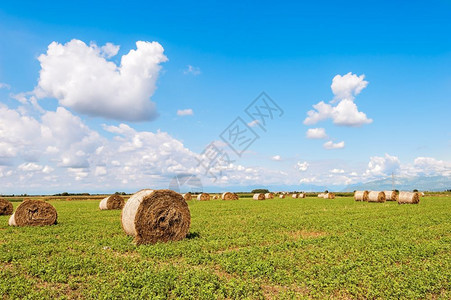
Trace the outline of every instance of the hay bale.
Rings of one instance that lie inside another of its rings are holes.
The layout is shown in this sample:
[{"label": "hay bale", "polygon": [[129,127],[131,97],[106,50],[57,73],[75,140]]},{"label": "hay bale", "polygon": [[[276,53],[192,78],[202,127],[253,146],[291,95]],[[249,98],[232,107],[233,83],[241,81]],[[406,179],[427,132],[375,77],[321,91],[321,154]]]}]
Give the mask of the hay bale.
[{"label": "hay bale", "polygon": [[99,209],[102,210],[112,210],[119,209],[119,210],[123,208],[125,203],[124,199],[120,195],[114,194],[113,194],[101,200],[99,204]]},{"label": "hay bale", "polygon": [[202,201],[209,201],[210,199],[210,195],[207,193],[201,193],[203,194],[199,194],[197,197],[197,200]]},{"label": "hay bale", "polygon": [[13,207],[12,203],[8,200],[4,199],[0,199],[0,215],[11,215],[13,212]]},{"label": "hay bale", "polygon": [[291,197],[294,198],[298,198],[298,194],[292,194]]},{"label": "hay bale", "polygon": [[384,191],[386,199],[386,201],[398,201],[398,193],[395,191]]},{"label": "hay bale", "polygon": [[153,244],[159,242],[177,241],[185,238],[189,231],[191,219],[189,208],[187,203],[182,195],[171,190],[156,190],[144,189],[131,196],[123,208],[121,217],[122,227],[127,235],[134,236],[136,244]]},{"label": "hay bale", "polygon": [[52,225],[57,223],[57,212],[55,208],[49,203],[43,201],[35,200],[26,200],[19,205],[16,210],[14,214],[10,216],[9,223],[10,226],[39,226]]},{"label": "hay bale", "polygon": [[335,194],[333,193],[325,193],[324,195],[323,193],[323,198],[328,199],[335,199]]},{"label": "hay bale", "polygon": [[398,198],[398,204],[418,204],[420,200],[420,197],[419,193],[415,192],[400,192]]},{"label": "hay bale", "polygon": [[182,195],[185,200],[185,201],[189,201],[192,200],[192,194],[188,192],[189,193],[182,194]]},{"label": "hay bale", "polygon": [[285,194],[281,194],[280,193],[279,198],[285,198]]},{"label": "hay bale", "polygon": [[317,197],[322,198],[324,198],[325,193],[319,193],[317,196]]},{"label": "hay bale", "polygon": [[306,196],[306,194],[304,193],[300,193],[299,195],[298,193],[298,198],[305,198]]},{"label": "hay bale", "polygon": [[236,193],[226,192],[222,194],[221,199],[224,200],[238,200],[239,198],[237,194]]},{"label": "hay bale", "polygon": [[257,193],[253,195],[253,199],[256,200],[265,200],[266,198],[265,199],[265,194],[261,193]]},{"label": "hay bale", "polygon": [[266,199],[273,199],[274,198],[274,194],[272,193],[266,193],[265,196]]},{"label": "hay bale", "polygon": [[366,191],[355,191],[354,197],[355,201],[368,201],[368,193],[370,192]]},{"label": "hay bale", "polygon": [[386,201],[386,197],[384,192],[378,191],[370,191],[368,194],[368,202],[375,202],[382,203]]}]

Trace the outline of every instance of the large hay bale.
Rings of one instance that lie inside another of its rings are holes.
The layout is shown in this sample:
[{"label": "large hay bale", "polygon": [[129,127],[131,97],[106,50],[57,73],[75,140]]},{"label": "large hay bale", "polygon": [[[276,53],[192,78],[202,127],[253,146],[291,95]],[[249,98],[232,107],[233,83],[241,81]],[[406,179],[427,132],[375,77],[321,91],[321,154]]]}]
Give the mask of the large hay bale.
[{"label": "large hay bale", "polygon": [[415,192],[400,192],[398,198],[398,204],[418,204],[420,200],[420,197],[419,193]]},{"label": "large hay bale", "polygon": [[253,199],[256,200],[265,200],[265,194],[261,193],[257,193],[253,195]]},{"label": "large hay bale", "polygon": [[395,191],[384,191],[386,199],[386,201],[398,201],[398,193]]},{"label": "large hay bale", "polygon": [[112,210],[119,209],[119,210],[123,208],[125,203],[124,199],[120,195],[114,194],[113,194],[101,200],[99,204],[99,209],[102,210]]},{"label": "large hay bale", "polygon": [[382,203],[386,201],[386,197],[384,192],[378,191],[370,191],[368,194],[368,202],[375,202]]},{"label": "large hay bale", "polygon": [[317,197],[322,198],[324,198],[325,193],[319,193],[317,196]]},{"label": "large hay bale", "polygon": [[226,192],[222,194],[221,199],[224,200],[238,200],[239,198],[237,194],[236,193]]},{"label": "large hay bale", "polygon": [[298,198],[305,198],[306,196],[306,194],[304,193],[300,193],[299,195],[298,193]]},{"label": "large hay bale", "polygon": [[57,212],[55,208],[50,204],[46,202],[37,200],[24,200],[17,208],[14,214],[10,216],[9,223],[10,226],[39,226],[52,225],[57,223]]},{"label": "large hay bale", "polygon": [[279,198],[285,198],[285,194],[281,194],[280,193]]},{"label": "large hay bale", "polygon": [[265,195],[265,199],[273,199],[274,198],[274,194],[272,193],[266,193]]},{"label": "large hay bale", "polygon": [[189,193],[182,194],[182,195],[185,200],[185,201],[189,201],[192,200],[192,194],[188,192]]},{"label": "large hay bale", "polygon": [[291,197],[294,198],[298,198],[298,194],[292,194]]},{"label": "large hay bale", "polygon": [[323,198],[328,199],[335,199],[335,194],[333,193],[325,193],[323,196]]},{"label": "large hay bale", "polygon": [[13,212],[13,207],[12,203],[8,200],[4,199],[0,199],[0,215],[11,215]]},{"label": "large hay bale", "polygon": [[368,196],[369,192],[367,191],[355,191],[354,197],[355,201],[368,201]]},{"label": "large hay bale", "polygon": [[191,219],[190,213],[188,205],[182,195],[171,190],[156,190],[144,189],[132,195],[123,208],[121,218],[122,222],[122,226],[127,235],[134,236],[136,244],[153,244],[159,242],[177,241],[185,238],[189,231]]},{"label": "large hay bale", "polygon": [[209,201],[210,199],[210,195],[207,193],[202,193],[197,196],[197,200],[202,201]]}]

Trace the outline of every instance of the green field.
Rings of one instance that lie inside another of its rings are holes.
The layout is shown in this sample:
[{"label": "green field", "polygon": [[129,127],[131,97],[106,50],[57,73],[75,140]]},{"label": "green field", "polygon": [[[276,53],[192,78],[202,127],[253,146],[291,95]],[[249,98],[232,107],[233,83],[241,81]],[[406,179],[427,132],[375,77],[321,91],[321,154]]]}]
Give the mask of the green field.
[{"label": "green field", "polygon": [[288,198],[257,201],[242,199],[235,201],[214,200],[206,202],[190,201],[192,221],[189,237],[179,242],[136,247],[121,229],[120,211],[98,211],[99,200],[69,201],[50,201],[58,211],[58,225],[45,227],[12,228],[7,226],[8,216],[0,216],[0,294],[4,298],[48,298],[53,297],[80,298],[190,298],[194,299],[243,298],[438,298],[451,299],[451,197],[423,197],[419,205],[399,205],[393,202],[379,203],[356,202],[350,197],[330,200],[317,198],[295,199]]}]

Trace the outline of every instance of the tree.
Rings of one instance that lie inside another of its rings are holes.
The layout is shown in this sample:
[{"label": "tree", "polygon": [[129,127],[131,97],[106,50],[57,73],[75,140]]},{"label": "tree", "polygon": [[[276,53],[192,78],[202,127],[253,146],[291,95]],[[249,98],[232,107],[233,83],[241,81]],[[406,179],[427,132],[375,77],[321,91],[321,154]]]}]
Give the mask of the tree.
[{"label": "tree", "polygon": [[250,192],[252,193],[269,193],[269,190],[267,189],[255,189]]}]

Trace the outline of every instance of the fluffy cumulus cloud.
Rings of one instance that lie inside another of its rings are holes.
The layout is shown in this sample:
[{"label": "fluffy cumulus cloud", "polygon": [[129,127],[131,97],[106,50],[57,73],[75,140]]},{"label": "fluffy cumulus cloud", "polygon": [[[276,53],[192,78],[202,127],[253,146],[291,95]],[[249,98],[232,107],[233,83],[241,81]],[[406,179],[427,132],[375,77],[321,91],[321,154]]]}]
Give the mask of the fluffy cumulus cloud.
[{"label": "fluffy cumulus cloud", "polygon": [[342,169],[339,169],[335,168],[331,170],[330,169],[330,173],[337,174],[342,174],[346,172]]},{"label": "fluffy cumulus cloud", "polygon": [[177,115],[180,116],[189,116],[194,114],[192,109],[184,109],[182,110],[177,110]]},{"label": "fluffy cumulus cloud", "polygon": [[327,142],[323,144],[323,148],[329,150],[336,149],[340,149],[344,148],[345,144],[345,142],[344,141],[336,143],[334,143],[331,141],[327,141]]},{"label": "fluffy cumulus cloud", "polygon": [[307,171],[307,170],[309,167],[309,163],[305,161],[303,162],[297,162],[296,167],[299,171],[303,172]]},{"label": "fluffy cumulus cloud", "polygon": [[310,139],[323,139],[327,138],[327,136],[326,132],[324,128],[310,128],[312,129],[308,129],[306,133],[306,137]]},{"label": "fluffy cumulus cloud", "polygon": [[385,156],[381,157],[378,156],[370,157],[370,162],[369,160],[367,171],[366,169],[365,175],[370,176],[384,176],[389,175],[393,172],[397,172],[400,168],[400,161],[398,157],[389,155],[390,154],[385,154]]},{"label": "fluffy cumulus cloud", "polygon": [[64,45],[53,41],[48,47],[47,52],[38,57],[41,67],[38,85],[35,89],[35,93],[38,98],[50,97],[58,99],[60,105],[74,110],[79,113],[119,120],[136,121],[151,120],[157,116],[155,104],[150,99],[156,89],[156,84],[161,67],[161,63],[167,61],[163,47],[157,42],[150,42],[140,41],[136,42],[136,48],[121,57],[119,66],[107,59],[116,56],[120,48],[110,43],[100,47],[93,43],[87,45],[82,41],[74,39]]},{"label": "fluffy cumulus cloud", "polygon": [[276,155],[271,158],[271,159],[275,161],[281,161],[281,156],[280,155]]},{"label": "fluffy cumulus cloud", "polygon": [[[354,102],[354,98],[358,94],[367,86],[368,82],[364,80],[364,75],[359,76],[349,73],[343,76],[338,75],[334,77],[331,87],[334,94],[334,98],[331,102],[331,104],[321,101],[313,106],[314,109],[307,112],[307,117],[304,121],[304,125],[313,125],[321,121],[331,118],[334,124],[342,126],[351,126],[355,127],[371,123],[372,119],[368,118],[365,113],[359,111],[357,106]],[[333,103],[339,103],[334,106]]]},{"label": "fluffy cumulus cloud", "polygon": [[414,174],[427,176],[434,175],[451,176],[451,163],[442,160],[438,160],[434,158],[430,157],[417,157],[414,161],[412,170]]}]

